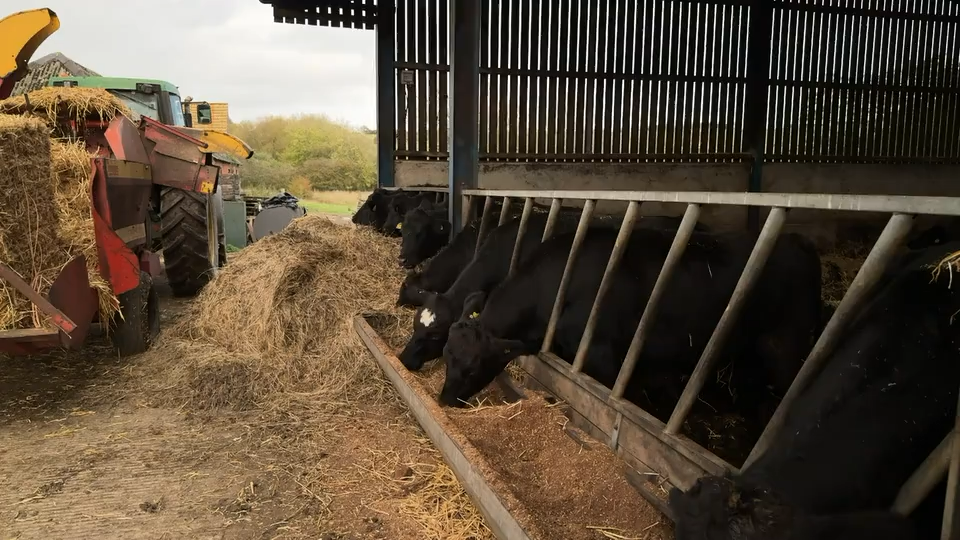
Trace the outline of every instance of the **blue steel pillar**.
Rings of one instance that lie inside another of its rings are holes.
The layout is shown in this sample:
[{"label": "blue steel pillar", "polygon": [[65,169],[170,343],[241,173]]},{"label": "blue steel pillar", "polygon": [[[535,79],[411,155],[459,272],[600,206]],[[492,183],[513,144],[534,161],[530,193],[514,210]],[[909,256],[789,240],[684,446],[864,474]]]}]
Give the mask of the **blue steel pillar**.
[{"label": "blue steel pillar", "polygon": [[377,124],[378,186],[383,187],[391,187],[395,186],[394,169],[394,153],[396,145],[395,128],[396,79],[395,68],[395,45],[396,41],[395,26],[395,0],[379,0],[377,10],[376,39],[377,89]]},{"label": "blue steel pillar", "polygon": [[450,24],[450,54],[451,90],[449,94],[449,116],[452,122],[450,132],[449,184],[450,202],[448,207],[452,236],[463,228],[463,189],[476,188],[478,184],[478,142],[479,63],[481,0],[449,0]]}]

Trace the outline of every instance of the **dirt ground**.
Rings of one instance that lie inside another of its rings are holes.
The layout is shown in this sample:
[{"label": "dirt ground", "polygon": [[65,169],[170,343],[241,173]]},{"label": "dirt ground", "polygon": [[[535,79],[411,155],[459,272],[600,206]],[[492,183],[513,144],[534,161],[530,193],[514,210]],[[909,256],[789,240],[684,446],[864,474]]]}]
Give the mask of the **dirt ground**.
[{"label": "dirt ground", "polygon": [[[99,538],[124,539],[246,539],[307,538],[329,540],[490,537],[461,490],[436,490],[436,486],[457,483],[399,401],[388,400],[355,411],[344,420],[297,418],[293,413],[271,412],[196,414],[186,410],[152,407],[142,396],[136,368],[146,357],[119,360],[102,338],[94,338],[83,352],[0,360],[0,540]],[[186,302],[172,298],[161,279],[160,286],[164,325],[180,315]],[[447,530],[451,523],[482,534],[464,535]],[[304,482],[304,463],[315,468],[310,477],[324,480]],[[439,508],[453,516],[439,526],[435,517]]]}]

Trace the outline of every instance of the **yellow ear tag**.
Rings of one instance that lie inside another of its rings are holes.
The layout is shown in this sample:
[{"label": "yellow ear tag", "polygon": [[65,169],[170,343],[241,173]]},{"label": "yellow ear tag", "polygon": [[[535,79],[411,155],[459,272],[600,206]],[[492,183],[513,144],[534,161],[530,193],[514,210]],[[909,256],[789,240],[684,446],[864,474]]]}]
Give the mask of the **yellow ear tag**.
[{"label": "yellow ear tag", "polygon": [[402,223],[398,223],[396,226],[397,231],[398,230],[402,229]]},{"label": "yellow ear tag", "polygon": [[475,319],[479,317],[479,313],[477,312],[472,312],[468,318]]}]

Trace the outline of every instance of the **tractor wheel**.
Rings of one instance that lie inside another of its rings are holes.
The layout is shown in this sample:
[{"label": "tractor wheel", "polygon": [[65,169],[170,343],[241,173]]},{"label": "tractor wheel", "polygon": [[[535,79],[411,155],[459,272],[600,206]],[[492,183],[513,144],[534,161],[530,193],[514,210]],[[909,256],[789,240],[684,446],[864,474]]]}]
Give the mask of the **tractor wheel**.
[{"label": "tractor wheel", "polygon": [[[161,233],[166,274],[173,294],[180,297],[196,295],[211,279],[211,265],[207,256],[206,203],[206,195],[172,188],[163,188],[161,195]],[[218,221],[218,267],[226,263],[226,246],[223,225],[223,215],[222,196],[218,190],[215,196],[215,209]]]},{"label": "tractor wheel", "polygon": [[149,348],[159,333],[160,325],[159,297],[150,274],[140,271],[140,284],[135,288],[119,296],[120,312],[114,319],[114,327],[111,336],[114,345],[121,357],[143,353]]}]

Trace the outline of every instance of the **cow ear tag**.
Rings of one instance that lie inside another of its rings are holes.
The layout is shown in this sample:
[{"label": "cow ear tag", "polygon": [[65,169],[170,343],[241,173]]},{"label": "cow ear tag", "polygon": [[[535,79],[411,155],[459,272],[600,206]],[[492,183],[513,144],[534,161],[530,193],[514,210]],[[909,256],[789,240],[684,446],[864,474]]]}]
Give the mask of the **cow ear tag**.
[{"label": "cow ear tag", "polygon": [[476,312],[472,312],[469,317],[470,319],[474,319],[478,318],[479,314],[479,313],[475,311]]}]

